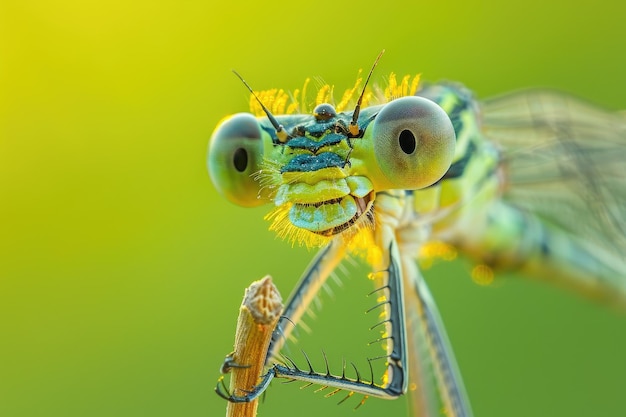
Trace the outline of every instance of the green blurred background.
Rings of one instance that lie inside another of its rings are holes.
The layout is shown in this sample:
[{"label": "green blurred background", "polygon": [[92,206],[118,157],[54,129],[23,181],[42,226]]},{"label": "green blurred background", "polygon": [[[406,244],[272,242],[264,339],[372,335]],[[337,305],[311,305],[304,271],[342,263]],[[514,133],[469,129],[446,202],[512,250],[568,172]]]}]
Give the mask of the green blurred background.
[{"label": "green blurred background", "polygon": [[[237,68],[255,88],[299,88],[305,77],[318,76],[337,86],[351,86],[359,68],[367,68],[381,49],[387,50],[374,76],[422,72],[424,80],[453,79],[464,83],[482,97],[526,86],[546,85],[570,91],[614,109],[625,108],[626,5],[622,1],[574,3],[568,1],[484,2],[411,2],[404,5],[371,1],[296,2],[122,1],[3,1],[0,6],[0,416],[221,416],[226,404],[212,392],[222,358],[232,349],[234,325],[243,290],[250,282],[270,272],[285,298],[313,253],[274,238],[262,219],[265,209],[240,209],[219,198],[204,168],[207,140],[220,117],[247,108],[248,93],[229,70]],[[622,416],[626,410],[626,315],[538,282],[513,278],[487,288],[473,284],[462,261],[431,270],[428,278],[448,326],[477,416]],[[360,347],[373,338],[350,300],[362,300],[369,284],[357,274],[348,280],[314,325],[314,340],[338,363],[339,351],[351,340]],[[259,416],[351,416],[353,404],[341,406],[294,385],[273,384]],[[405,415],[406,401],[369,400],[355,415]]]}]

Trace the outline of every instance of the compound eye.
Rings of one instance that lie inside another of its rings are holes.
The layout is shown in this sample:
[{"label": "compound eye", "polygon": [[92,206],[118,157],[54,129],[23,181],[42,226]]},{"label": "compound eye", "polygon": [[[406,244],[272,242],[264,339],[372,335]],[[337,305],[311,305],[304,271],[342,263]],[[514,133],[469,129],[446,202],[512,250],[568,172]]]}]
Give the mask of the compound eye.
[{"label": "compound eye", "polygon": [[232,116],[218,125],[210,140],[207,164],[210,176],[215,186],[222,195],[232,202],[242,206],[251,207],[260,205],[267,202],[259,198],[260,186],[253,176],[260,170],[263,159],[263,143],[261,130],[257,119],[250,114],[241,113]]},{"label": "compound eye", "polygon": [[375,118],[373,128],[374,149],[377,163],[387,179],[386,183],[397,189],[419,189],[431,185],[441,178],[449,168],[453,158],[456,140],[453,126],[447,114],[436,103],[421,97],[409,96],[397,99],[385,105]]}]

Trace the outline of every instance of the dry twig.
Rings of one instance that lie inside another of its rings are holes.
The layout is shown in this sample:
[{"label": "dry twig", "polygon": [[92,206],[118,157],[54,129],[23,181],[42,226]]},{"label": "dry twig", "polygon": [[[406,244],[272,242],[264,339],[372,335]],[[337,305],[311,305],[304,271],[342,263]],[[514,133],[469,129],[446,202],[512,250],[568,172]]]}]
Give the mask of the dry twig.
[{"label": "dry twig", "polygon": [[[274,329],[277,323],[283,308],[281,297],[269,275],[260,280],[253,282],[246,290],[239,314],[235,338],[235,348],[231,356],[233,362],[246,367],[231,367],[232,375],[230,381],[230,392],[238,395],[245,394],[245,390],[250,390],[258,383],[263,370],[266,352]],[[255,417],[258,404],[258,399],[247,403],[228,403],[226,417]]]}]

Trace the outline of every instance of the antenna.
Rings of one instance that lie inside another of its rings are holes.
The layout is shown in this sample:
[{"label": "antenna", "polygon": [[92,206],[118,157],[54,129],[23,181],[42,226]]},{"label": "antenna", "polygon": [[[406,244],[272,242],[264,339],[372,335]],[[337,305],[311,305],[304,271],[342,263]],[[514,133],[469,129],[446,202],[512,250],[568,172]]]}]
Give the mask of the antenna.
[{"label": "antenna", "polygon": [[382,55],[384,54],[385,50],[383,49],[379,54],[371,68],[369,73],[367,77],[361,93],[357,102],[349,127],[349,131],[351,135],[356,136],[359,134],[359,128],[357,123],[359,114],[360,113],[361,105],[367,85],[373,72],[373,71]]},{"label": "antenna", "polygon": [[242,82],[254,97],[257,101],[267,116],[270,122],[274,128],[279,141],[284,144],[291,136],[284,130],[283,126],[279,124],[275,118],[271,113],[265,106],[251,88],[248,84],[238,72],[234,70],[232,71]]}]

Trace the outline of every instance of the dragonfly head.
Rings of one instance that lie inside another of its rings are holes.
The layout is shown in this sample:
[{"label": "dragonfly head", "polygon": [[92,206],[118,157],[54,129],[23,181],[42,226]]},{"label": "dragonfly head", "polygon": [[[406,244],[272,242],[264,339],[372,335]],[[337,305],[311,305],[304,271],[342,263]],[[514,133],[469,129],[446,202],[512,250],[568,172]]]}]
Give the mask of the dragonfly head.
[{"label": "dragonfly head", "polygon": [[247,207],[272,202],[276,208],[266,217],[272,221],[271,228],[281,235],[308,245],[318,245],[338,234],[351,235],[367,226],[373,225],[374,207],[377,193],[389,189],[418,189],[430,186],[442,177],[448,169],[454,155],[455,139],[454,129],[446,113],[435,103],[422,97],[405,96],[380,105],[367,107],[350,112],[341,112],[327,102],[320,103],[308,114],[298,114],[257,117],[243,112],[226,119],[219,124],[211,138],[208,157],[208,166],[211,177],[218,190],[232,202]]}]

